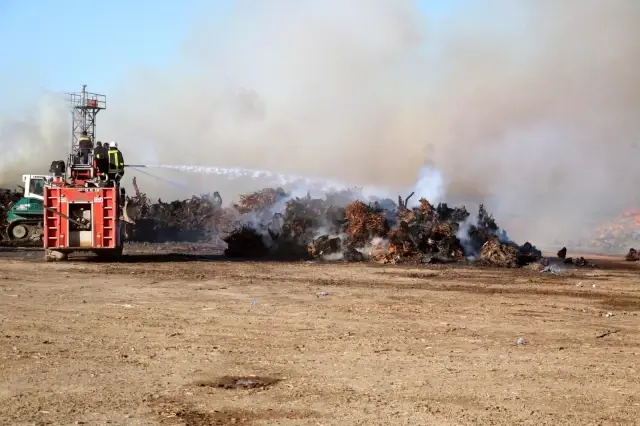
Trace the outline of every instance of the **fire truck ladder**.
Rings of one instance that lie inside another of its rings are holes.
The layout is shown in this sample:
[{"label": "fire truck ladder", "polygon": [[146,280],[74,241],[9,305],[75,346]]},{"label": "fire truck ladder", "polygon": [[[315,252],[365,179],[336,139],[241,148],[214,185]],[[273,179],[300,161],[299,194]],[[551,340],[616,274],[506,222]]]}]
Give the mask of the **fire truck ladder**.
[{"label": "fire truck ladder", "polygon": [[60,214],[55,214],[59,212],[60,204],[60,200],[58,195],[53,196],[49,195],[47,204],[52,207],[46,209],[45,214],[45,225],[48,229],[48,240],[54,243],[49,245],[53,247],[58,247],[60,243],[61,238],[58,232],[60,225]]},{"label": "fire truck ladder", "polygon": [[117,239],[117,211],[116,200],[111,196],[104,196],[102,204],[103,229],[102,242],[102,247],[108,248],[109,247],[117,247],[118,240]]}]

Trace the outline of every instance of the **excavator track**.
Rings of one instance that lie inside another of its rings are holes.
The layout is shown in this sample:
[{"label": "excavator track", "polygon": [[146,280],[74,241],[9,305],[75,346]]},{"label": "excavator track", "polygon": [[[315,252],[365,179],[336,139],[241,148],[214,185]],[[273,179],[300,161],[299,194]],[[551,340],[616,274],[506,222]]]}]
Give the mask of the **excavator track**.
[{"label": "excavator track", "polygon": [[9,241],[18,242],[37,242],[42,241],[44,233],[41,221],[30,221],[20,220],[12,223],[7,226],[6,233]]}]

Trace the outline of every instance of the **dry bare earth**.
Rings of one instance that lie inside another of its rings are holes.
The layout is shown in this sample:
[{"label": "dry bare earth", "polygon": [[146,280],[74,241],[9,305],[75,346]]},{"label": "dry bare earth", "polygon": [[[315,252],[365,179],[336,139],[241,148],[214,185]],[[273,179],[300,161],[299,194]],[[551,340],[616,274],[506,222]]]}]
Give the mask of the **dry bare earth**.
[{"label": "dry bare earth", "polygon": [[[551,275],[525,270],[451,268],[413,269],[359,265],[248,263],[218,261],[110,264],[79,262],[52,264],[8,258],[0,260],[0,420],[5,424],[53,424],[324,425],[578,425],[636,424],[640,415],[640,295],[636,265],[625,271],[612,261],[609,268]],[[514,344],[520,336],[529,342],[525,345]]]}]

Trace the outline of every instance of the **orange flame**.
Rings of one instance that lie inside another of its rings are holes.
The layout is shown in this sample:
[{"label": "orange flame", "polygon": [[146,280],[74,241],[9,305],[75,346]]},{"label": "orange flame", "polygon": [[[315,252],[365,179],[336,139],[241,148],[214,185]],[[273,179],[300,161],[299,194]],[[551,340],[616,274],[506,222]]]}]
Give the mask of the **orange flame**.
[{"label": "orange flame", "polygon": [[606,223],[596,229],[596,231],[599,235],[599,238],[603,239],[608,237],[615,238],[623,236],[623,234],[640,226],[640,209],[630,209],[623,212],[620,217],[608,223]]}]

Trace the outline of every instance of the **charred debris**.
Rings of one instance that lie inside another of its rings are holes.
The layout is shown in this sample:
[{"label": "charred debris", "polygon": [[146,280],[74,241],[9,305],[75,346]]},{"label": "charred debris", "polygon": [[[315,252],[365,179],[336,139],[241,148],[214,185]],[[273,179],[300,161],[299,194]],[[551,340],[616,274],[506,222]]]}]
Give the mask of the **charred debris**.
[{"label": "charred debris", "polygon": [[228,257],[245,258],[273,258],[290,260],[307,259],[357,261],[373,261],[385,264],[410,263],[447,263],[465,261],[474,261],[488,265],[504,267],[519,267],[539,260],[542,253],[529,243],[520,246],[509,240],[482,205],[474,217],[463,207],[451,207],[444,203],[434,206],[425,199],[420,199],[418,207],[408,208],[408,202],[413,194],[405,199],[381,199],[367,203],[357,200],[357,193],[353,191],[330,193],[323,198],[303,197],[292,197],[281,189],[267,188],[260,191],[240,197],[239,201],[228,208],[222,208],[220,195],[197,197],[172,204],[161,203],[149,204],[146,198],[137,200],[142,204],[141,220],[132,228],[131,239],[148,235],[164,235],[191,232],[199,233],[204,239],[218,235],[227,245],[225,252]]},{"label": "charred debris", "polygon": [[626,256],[625,259],[627,261],[633,262],[640,261],[640,252],[634,248],[630,248],[629,251]]}]

